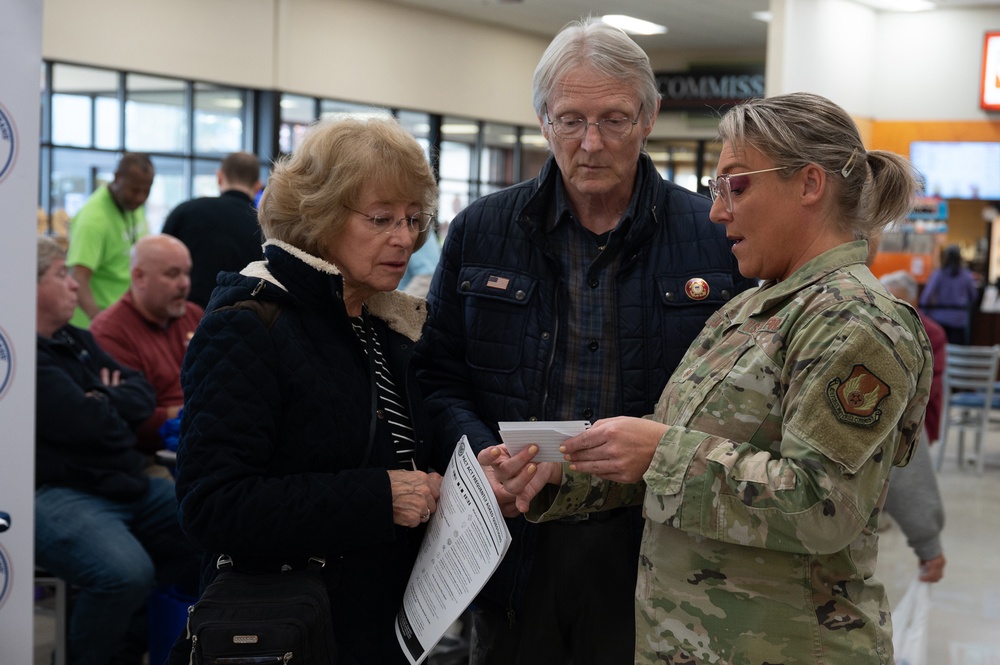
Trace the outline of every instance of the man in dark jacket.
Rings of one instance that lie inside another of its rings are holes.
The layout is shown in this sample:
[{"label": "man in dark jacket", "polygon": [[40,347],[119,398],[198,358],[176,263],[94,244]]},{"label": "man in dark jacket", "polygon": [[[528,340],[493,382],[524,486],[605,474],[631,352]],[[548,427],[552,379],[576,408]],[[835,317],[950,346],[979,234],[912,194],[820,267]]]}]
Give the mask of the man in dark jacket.
[{"label": "man in dark jacket", "polygon": [[180,239],[189,249],[192,261],[190,300],[205,309],[214,288],[219,272],[240,270],[250,263],[262,259],[261,234],[253,199],[260,186],[260,162],[254,154],[236,151],[225,158],[217,171],[217,179],[220,193],[219,197],[202,197],[181,203],[170,212],[163,225],[162,232]]},{"label": "man in dark jacket", "polygon": [[[714,309],[753,283],[739,275],[725,231],[708,220],[709,200],[663,180],[642,148],[659,110],[659,93],[646,55],[624,33],[593,19],[562,30],[545,52],[534,76],[534,106],[553,155],[537,178],[475,201],[452,222],[429,294],[429,319],[417,351],[419,374],[438,435],[454,443],[465,433],[477,452],[499,442],[497,421],[586,420],[650,413],[671,372]],[[532,526],[519,517],[508,521],[515,540],[499,569],[478,599],[473,614],[472,663],[560,663],[613,665],[632,663],[635,639],[633,609],[641,517],[637,507]],[[511,498],[495,487],[502,505]]]},{"label": "man in dark jacket", "polygon": [[143,606],[157,578],[162,583],[182,582],[186,590],[196,590],[199,556],[180,531],[173,485],[169,479],[148,477],[144,472],[145,456],[136,450],[136,429],[156,407],[153,389],[138,372],[118,364],[95,343],[90,332],[68,325],[78,301],[78,284],[66,269],[64,251],[50,238],[38,239],[36,428],[35,563],[79,589],[70,618],[68,633],[69,663],[107,665],[121,648],[133,614]]}]

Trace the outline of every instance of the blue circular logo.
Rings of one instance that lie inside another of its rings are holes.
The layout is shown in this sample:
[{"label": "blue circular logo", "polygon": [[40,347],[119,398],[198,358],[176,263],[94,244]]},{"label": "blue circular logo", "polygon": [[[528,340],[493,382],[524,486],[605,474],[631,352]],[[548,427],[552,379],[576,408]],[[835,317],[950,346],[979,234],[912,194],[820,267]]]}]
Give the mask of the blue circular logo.
[{"label": "blue circular logo", "polygon": [[0,544],[0,607],[1,609],[7,599],[12,576],[10,565],[10,558],[6,550]]},{"label": "blue circular logo", "polygon": [[17,133],[10,112],[0,103],[0,183],[2,183],[12,170],[16,159],[18,146]]},{"label": "blue circular logo", "polygon": [[15,366],[13,350],[5,331],[0,326],[0,399],[3,399],[13,379]]}]

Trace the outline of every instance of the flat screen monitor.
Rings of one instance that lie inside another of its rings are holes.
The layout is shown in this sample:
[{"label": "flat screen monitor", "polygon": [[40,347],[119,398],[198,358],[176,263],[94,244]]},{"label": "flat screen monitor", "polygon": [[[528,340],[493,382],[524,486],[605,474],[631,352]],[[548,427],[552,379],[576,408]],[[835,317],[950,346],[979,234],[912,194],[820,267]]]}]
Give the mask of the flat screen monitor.
[{"label": "flat screen monitor", "polygon": [[910,145],[910,160],[924,178],[926,195],[949,199],[1000,200],[1000,142],[958,142],[916,141]]}]

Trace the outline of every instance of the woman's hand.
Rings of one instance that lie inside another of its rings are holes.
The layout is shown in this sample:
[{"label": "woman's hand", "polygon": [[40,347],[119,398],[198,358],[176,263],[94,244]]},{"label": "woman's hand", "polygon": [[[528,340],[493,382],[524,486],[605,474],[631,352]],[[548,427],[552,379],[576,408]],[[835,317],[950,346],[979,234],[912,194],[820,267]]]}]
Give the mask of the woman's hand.
[{"label": "woman's hand", "polygon": [[573,471],[588,473],[607,480],[625,483],[634,483],[639,481],[649,466],[658,443],[668,428],[663,424],[647,419],[620,416],[597,421],[586,431],[565,441],[560,448]]},{"label": "woman's hand", "polygon": [[562,477],[562,464],[550,462],[536,464],[530,461],[538,451],[538,447],[532,443],[512,458],[504,445],[489,447],[480,452],[477,459],[484,468],[497,497],[504,515],[509,517],[515,514],[509,507],[509,496],[513,495],[516,512],[527,512],[531,501],[547,483],[560,484]]},{"label": "woman's hand", "polygon": [[414,527],[429,520],[431,514],[436,511],[443,476],[436,473],[427,473],[420,471],[388,470],[391,486],[394,523],[401,526]]}]

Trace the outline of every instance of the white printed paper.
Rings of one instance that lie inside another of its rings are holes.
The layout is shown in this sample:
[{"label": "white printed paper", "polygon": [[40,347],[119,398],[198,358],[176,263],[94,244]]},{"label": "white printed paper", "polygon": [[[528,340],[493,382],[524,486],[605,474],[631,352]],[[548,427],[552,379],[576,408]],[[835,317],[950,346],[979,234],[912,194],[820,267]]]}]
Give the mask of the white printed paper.
[{"label": "white printed paper", "polygon": [[457,445],[444,476],[436,512],[431,517],[396,620],[396,635],[404,653],[412,665],[422,662],[452,624],[473,600],[499,565],[511,542],[511,537],[491,487],[467,439],[464,435]]},{"label": "white printed paper", "polygon": [[536,462],[564,462],[563,454],[559,451],[559,447],[566,439],[584,432],[592,424],[588,421],[531,421],[527,422],[498,422],[501,438],[503,442],[512,457],[529,445],[533,443],[539,446],[539,451],[532,460]]}]

